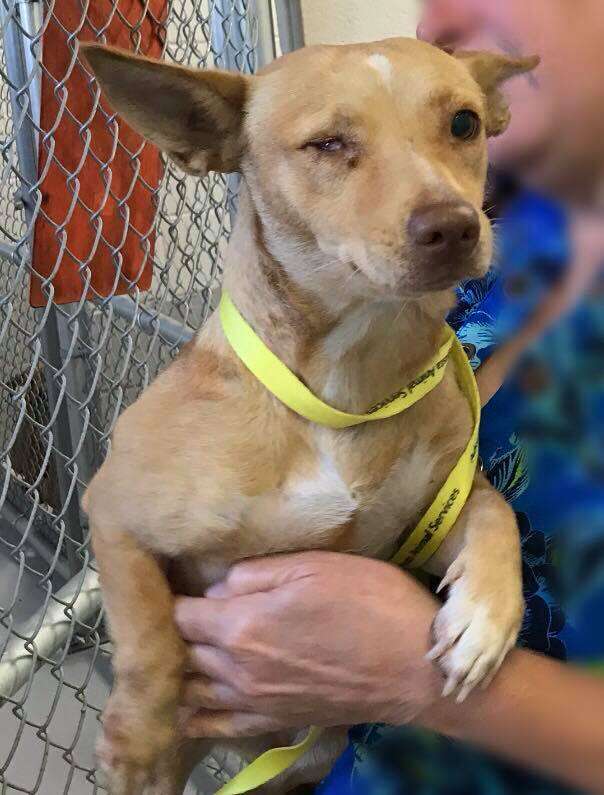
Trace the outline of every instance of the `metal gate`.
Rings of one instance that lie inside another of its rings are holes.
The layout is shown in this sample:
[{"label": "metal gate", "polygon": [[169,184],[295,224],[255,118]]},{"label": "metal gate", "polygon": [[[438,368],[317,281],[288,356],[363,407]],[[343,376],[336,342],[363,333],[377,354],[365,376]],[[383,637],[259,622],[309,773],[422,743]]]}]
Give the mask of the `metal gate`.
[{"label": "metal gate", "polygon": [[[58,305],[49,289],[43,307],[30,308],[33,227],[42,210],[38,156],[44,146],[47,160],[53,158],[56,128],[40,126],[40,86],[45,67],[40,51],[60,0],[0,0],[0,791],[76,795],[101,790],[94,771],[93,746],[99,715],[110,688],[110,651],[104,634],[98,583],[88,545],[88,530],[79,502],[86,484],[105,456],[115,420],[204,321],[215,302],[220,285],[222,259],[231,226],[238,180],[214,174],[203,181],[185,177],[171,163],[165,163],[161,183],[152,191],[155,210],[152,289]],[[160,23],[164,55],[170,61],[198,66],[216,66],[251,72],[277,54],[301,46],[300,10],[296,0],[167,0],[165,17]],[[72,255],[66,223],[53,225],[62,250]],[[197,787],[209,792],[208,768],[220,780],[221,764],[208,762]],[[78,202],[78,172],[65,174],[72,207]],[[79,64],[77,28],[67,32],[73,68]],[[140,23],[130,23],[132,49],[138,48]],[[119,244],[109,251],[118,272],[122,262]],[[83,26],[92,0],[79,0]],[[149,12],[149,0],[139,0],[141,20]],[[67,90],[60,79],[54,78],[57,97]],[[130,153],[134,175],[141,152]],[[86,121],[79,126],[80,136],[91,135]],[[111,0],[113,13],[120,14],[120,0]],[[83,260],[77,264],[84,279],[87,265]],[[90,224],[99,224],[91,210]]]}]

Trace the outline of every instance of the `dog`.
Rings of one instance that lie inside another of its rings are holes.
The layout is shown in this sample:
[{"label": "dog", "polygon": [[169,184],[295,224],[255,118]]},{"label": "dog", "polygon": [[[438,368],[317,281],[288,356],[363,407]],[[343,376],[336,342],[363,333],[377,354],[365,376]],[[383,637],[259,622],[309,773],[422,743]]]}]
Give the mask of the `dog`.
[{"label": "dog", "polygon": [[[492,229],[482,209],[487,168],[487,138],[504,132],[510,114],[500,87],[505,80],[532,70],[539,60],[478,52],[451,54],[412,39],[393,39],[361,45],[309,47],[281,58],[255,76],[182,68],[97,45],[84,46],[84,54],[114,110],[189,173],[202,178],[210,170],[242,174],[237,223],[227,252],[224,285],[239,311],[267,346],[321,399],[348,413],[365,411],[410,381],[435,352],[459,280],[485,275],[492,257]],[[174,591],[199,596],[237,561],[259,555],[315,549],[335,550],[389,559],[400,544],[401,532],[418,522],[458,459],[471,434],[472,414],[451,366],[439,386],[405,412],[389,419],[339,431],[310,423],[285,407],[253,376],[230,348],[215,312],[195,339],[118,420],[107,460],[91,482],[85,500],[113,642],[116,683],[106,710],[99,755],[112,795],[181,794],[192,765],[212,747],[212,742],[181,743],[176,726],[188,651],[173,622]],[[517,638],[523,612],[518,528],[512,510],[479,472],[456,526],[426,567],[448,585],[448,596],[434,624],[434,640],[450,690],[459,685],[464,693],[494,673]],[[324,776],[344,742],[343,732],[327,732],[317,750],[261,792],[287,792]],[[238,749],[249,759],[284,739],[265,736]]]}]

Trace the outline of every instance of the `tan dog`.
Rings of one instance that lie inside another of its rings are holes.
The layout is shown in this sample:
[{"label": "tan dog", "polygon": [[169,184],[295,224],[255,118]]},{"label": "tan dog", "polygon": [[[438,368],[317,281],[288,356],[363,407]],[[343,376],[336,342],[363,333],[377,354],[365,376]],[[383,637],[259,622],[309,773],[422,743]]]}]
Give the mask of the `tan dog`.
[{"label": "tan dog", "polygon": [[[257,77],[188,70],[93,46],[84,52],[113,106],[127,121],[189,172],[203,177],[210,168],[243,174],[238,220],[227,258],[225,283],[236,306],[268,346],[321,398],[345,411],[362,412],[407,384],[436,350],[445,315],[453,303],[452,286],[462,278],[484,274],[491,260],[492,232],[481,209],[487,164],[486,136],[502,133],[510,116],[498,86],[503,80],[535,67],[537,59],[512,60],[482,52],[455,57],[415,40],[400,39],[355,46],[307,48],[279,60]],[[420,402],[396,418],[339,431],[313,425],[284,408],[246,369],[231,350],[215,314],[181,356],[118,421],[110,455],[88,490],[87,504],[115,650],[116,685],[106,712],[101,756],[113,795],[181,793],[192,763],[210,747],[179,747],[176,724],[187,651],[173,624],[173,596],[161,562],[170,561],[179,591],[199,595],[235,561],[262,554],[327,548],[388,559],[431,502],[469,440],[471,413],[450,366],[442,383]],[[480,475],[453,532],[429,564],[450,586],[449,596],[434,625],[435,640],[449,685],[467,690],[494,672],[516,639],[523,611],[518,538],[513,512]],[[313,755],[266,790],[281,792],[324,775],[342,743],[342,732],[334,732]],[[276,744],[276,737],[263,737],[244,749],[251,757]]]}]

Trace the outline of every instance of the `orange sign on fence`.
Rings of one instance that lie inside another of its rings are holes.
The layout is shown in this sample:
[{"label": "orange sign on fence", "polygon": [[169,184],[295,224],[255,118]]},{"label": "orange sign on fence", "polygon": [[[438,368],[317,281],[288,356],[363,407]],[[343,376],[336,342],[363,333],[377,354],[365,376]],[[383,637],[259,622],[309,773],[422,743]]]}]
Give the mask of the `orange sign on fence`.
[{"label": "orange sign on fence", "polygon": [[[95,42],[102,33],[109,44],[132,50],[139,41],[139,52],[156,57],[161,55],[168,0],[98,0],[83,4],[78,0],[62,0],[56,3],[43,37],[39,153],[39,171],[42,205],[35,224],[30,299],[32,306],[44,306],[48,300],[48,284],[54,287],[53,301],[60,303],[79,301],[85,293],[90,297],[125,293],[135,285],[143,291],[150,288],[155,240],[153,225],[155,213],[154,194],[161,180],[162,168],[159,153],[123,122],[119,121],[119,134],[107,118],[113,112],[104,100],[98,106],[95,99],[96,88],[84,64],[76,58],[76,39]],[[87,281],[86,268],[92,276]]]}]

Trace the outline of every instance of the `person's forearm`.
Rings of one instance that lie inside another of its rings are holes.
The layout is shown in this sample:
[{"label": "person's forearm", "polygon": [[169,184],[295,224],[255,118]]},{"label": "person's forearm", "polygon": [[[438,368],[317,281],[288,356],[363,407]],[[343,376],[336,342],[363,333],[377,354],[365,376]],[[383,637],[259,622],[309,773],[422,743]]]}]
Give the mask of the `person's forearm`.
[{"label": "person's forearm", "polygon": [[499,675],[488,689],[474,694],[463,705],[442,701],[426,721],[431,728],[458,739],[470,742],[509,760],[532,768],[577,787],[602,795],[604,791],[604,679],[584,672],[575,667],[562,664],[528,652],[516,651],[508,659]]}]

